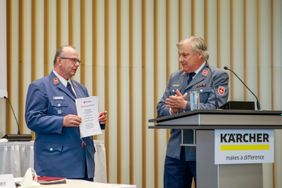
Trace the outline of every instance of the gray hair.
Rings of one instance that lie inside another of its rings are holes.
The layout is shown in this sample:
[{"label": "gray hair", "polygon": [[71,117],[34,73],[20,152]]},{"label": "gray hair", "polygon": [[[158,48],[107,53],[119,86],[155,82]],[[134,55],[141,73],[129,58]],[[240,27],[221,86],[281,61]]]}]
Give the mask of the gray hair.
[{"label": "gray hair", "polygon": [[180,41],[177,45],[178,49],[182,47],[185,44],[183,43],[189,42],[192,50],[196,52],[198,52],[202,54],[204,58],[204,59],[206,62],[209,58],[209,51],[207,49],[207,45],[205,41],[202,37],[192,36],[188,38],[183,40],[184,41]]}]

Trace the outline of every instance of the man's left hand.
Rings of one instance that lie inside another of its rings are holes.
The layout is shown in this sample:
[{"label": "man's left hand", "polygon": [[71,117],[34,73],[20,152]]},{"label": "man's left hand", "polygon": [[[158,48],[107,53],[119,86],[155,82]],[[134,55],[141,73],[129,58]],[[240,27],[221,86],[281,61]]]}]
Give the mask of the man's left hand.
[{"label": "man's left hand", "polygon": [[99,112],[98,117],[99,122],[101,123],[105,123],[107,120],[107,111],[103,111],[105,112]]},{"label": "man's left hand", "polygon": [[172,96],[169,96],[166,100],[166,102],[165,102],[168,107],[169,108],[174,109],[178,109],[185,110],[187,102],[186,98],[187,94],[181,94],[179,90],[176,90],[176,94]]}]

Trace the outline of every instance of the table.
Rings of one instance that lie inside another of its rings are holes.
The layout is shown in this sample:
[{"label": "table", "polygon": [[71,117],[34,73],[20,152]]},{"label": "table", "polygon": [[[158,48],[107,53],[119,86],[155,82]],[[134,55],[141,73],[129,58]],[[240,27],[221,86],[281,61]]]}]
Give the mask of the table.
[{"label": "table", "polygon": [[45,185],[41,185],[40,188],[77,188],[81,187],[86,188],[137,188],[136,185],[117,184],[111,184],[99,183],[82,180],[73,180],[67,179],[67,183],[65,184],[59,184]]},{"label": "table", "polygon": [[16,177],[20,177],[24,176],[25,173],[28,168],[33,168],[33,163],[34,159],[33,152],[33,142],[7,142],[5,143],[0,143],[0,174],[13,174],[15,178]]},{"label": "table", "polygon": [[[29,142],[12,142],[0,143],[0,174],[13,174],[14,177],[24,177],[25,173],[28,168],[34,168],[34,160],[33,141]],[[101,140],[95,140],[94,143],[96,151],[95,156],[95,182],[100,182],[105,183],[107,182],[106,165],[106,158],[104,142]]]}]

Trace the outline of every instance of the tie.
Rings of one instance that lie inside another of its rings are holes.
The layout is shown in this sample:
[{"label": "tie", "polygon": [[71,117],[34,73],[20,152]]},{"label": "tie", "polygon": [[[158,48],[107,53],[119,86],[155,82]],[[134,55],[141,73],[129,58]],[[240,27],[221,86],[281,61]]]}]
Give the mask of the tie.
[{"label": "tie", "polygon": [[189,85],[189,84],[192,80],[194,76],[196,73],[194,72],[189,73],[185,74],[187,75],[187,85]]},{"label": "tie", "polygon": [[71,85],[68,81],[67,86],[67,88],[73,96],[75,99],[76,97],[76,96],[73,90],[72,89]]}]

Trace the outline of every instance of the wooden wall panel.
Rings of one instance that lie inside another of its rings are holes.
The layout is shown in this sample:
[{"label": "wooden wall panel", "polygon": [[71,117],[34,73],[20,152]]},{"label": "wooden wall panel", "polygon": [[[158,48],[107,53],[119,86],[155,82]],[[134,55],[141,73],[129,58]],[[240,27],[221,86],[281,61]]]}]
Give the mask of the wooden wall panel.
[{"label": "wooden wall panel", "polygon": [[[48,1],[40,0],[6,0],[7,22],[7,59],[8,95],[15,109],[22,132],[30,132],[25,124],[24,114],[26,91],[30,82],[50,73],[53,67],[53,57],[57,47],[63,44],[72,44],[78,49],[82,61],[80,70],[74,78],[87,86],[90,94],[99,96],[99,110],[107,110],[109,114],[108,127],[104,135],[95,138],[105,140],[107,163],[107,169],[108,181],[114,183],[130,183],[145,188],[163,188],[163,168],[167,142],[170,133],[165,130],[154,130],[148,129],[148,119],[156,117],[156,106],[165,89],[170,74],[179,68],[176,43],[193,34],[204,37],[207,41],[210,52],[210,58],[209,63],[220,68],[227,66],[233,69],[259,97],[262,109],[273,109],[278,110],[282,108],[282,87],[280,83],[282,72],[281,38],[282,26],[281,0],[199,0],[87,0],[83,1],[75,0]],[[274,157],[279,160],[273,165],[264,165],[264,187],[282,187],[281,176],[282,172],[281,163],[282,157],[281,152],[277,152]],[[246,90],[234,75],[230,75],[231,92],[229,99],[234,100],[255,100],[253,96]],[[14,118],[2,100],[0,109],[5,113],[0,122],[5,122],[6,126],[0,129],[1,134],[10,133],[15,133],[17,129]],[[281,151],[281,131],[276,131],[277,151]]]}]

